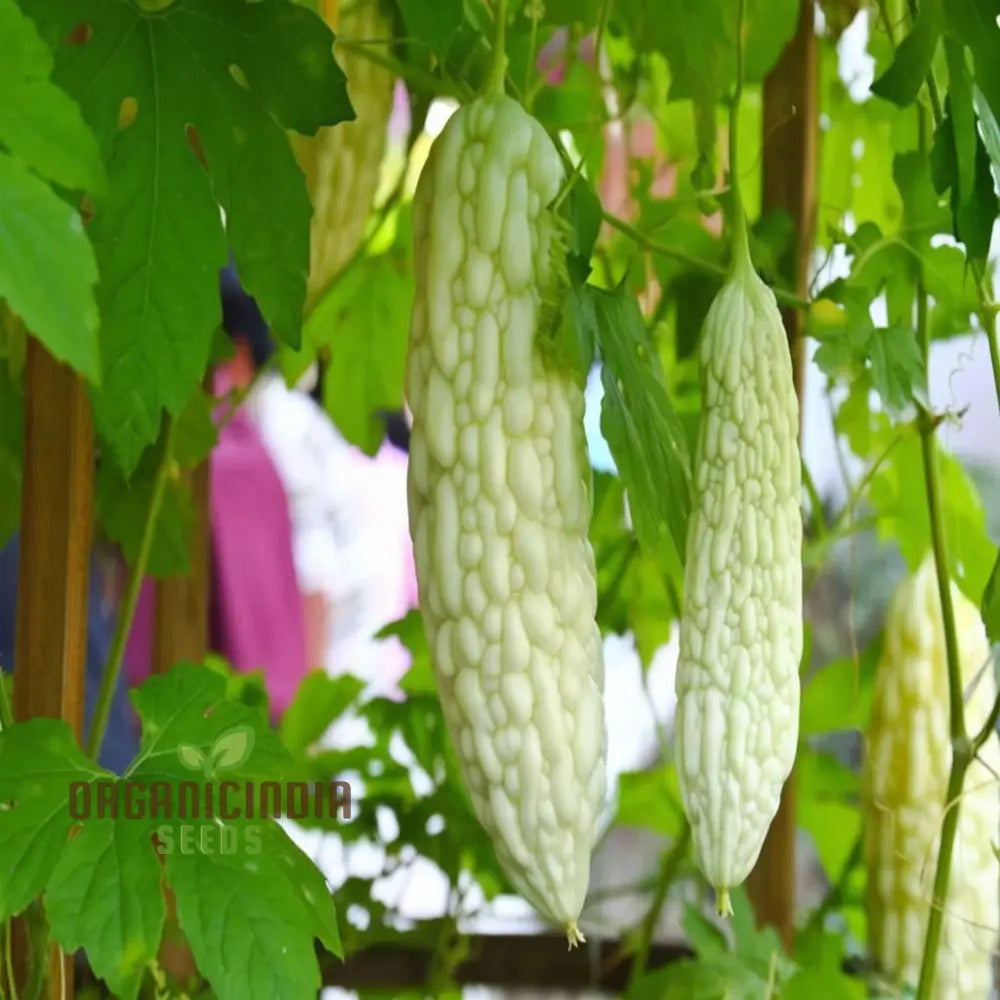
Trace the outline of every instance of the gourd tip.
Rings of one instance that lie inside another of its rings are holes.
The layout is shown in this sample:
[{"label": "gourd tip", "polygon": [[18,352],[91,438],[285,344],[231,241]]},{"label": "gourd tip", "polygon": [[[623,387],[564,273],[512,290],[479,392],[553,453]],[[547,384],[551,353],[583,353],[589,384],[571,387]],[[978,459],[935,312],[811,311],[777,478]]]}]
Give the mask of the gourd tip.
[{"label": "gourd tip", "polygon": [[566,926],[566,931],[568,943],[568,950],[571,950],[579,944],[584,943],[586,939],[583,934],[579,929],[576,921],[570,921]]},{"label": "gourd tip", "polygon": [[725,888],[717,889],[717,912],[720,917],[732,916],[733,910],[728,890]]}]

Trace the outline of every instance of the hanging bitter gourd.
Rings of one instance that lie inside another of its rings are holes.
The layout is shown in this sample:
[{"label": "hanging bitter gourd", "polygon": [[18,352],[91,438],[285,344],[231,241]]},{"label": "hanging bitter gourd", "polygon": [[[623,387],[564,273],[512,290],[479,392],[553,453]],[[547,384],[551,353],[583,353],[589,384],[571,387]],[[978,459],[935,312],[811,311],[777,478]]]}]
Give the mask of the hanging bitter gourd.
[{"label": "hanging bitter gourd", "polygon": [[680,789],[700,868],[716,891],[719,913],[730,913],[729,889],[743,882],[757,860],[796,754],[800,695],[799,669],[802,650],[801,489],[798,405],[786,335],[773,293],[756,274],[750,257],[745,222],[739,210],[730,274],[706,314],[700,348],[702,412],[695,457],[692,511],[688,530],[676,689],[675,747]]},{"label": "hanging bitter gourd", "polygon": [[417,185],[413,208],[416,283],[405,385],[413,419],[408,478],[408,503],[422,613],[443,709],[474,808],[514,886],[545,918],[565,928],[571,945],[583,939],[578,927],[606,785],[602,643],[595,617],[597,600],[594,558],[588,538],[592,479],[583,428],[584,400],[580,380],[555,362],[545,346],[565,272],[564,233],[551,205],[565,176],[557,149],[544,130],[513,98],[491,92],[456,110],[434,143]]},{"label": "hanging bitter gourd", "polygon": [[310,269],[307,286],[306,309],[313,307],[323,290],[358,250],[376,196],[393,102],[394,79],[391,73],[367,58],[342,48],[344,41],[383,41],[392,36],[392,22],[383,0],[340,0],[339,5],[326,0],[320,4],[320,12],[335,33],[334,55],[347,78],[348,93],[356,115],[355,120],[319,129],[314,137],[291,133],[292,148],[305,177],[313,209],[310,234]]},{"label": "hanging bitter gourd", "polygon": [[[915,573],[904,580],[893,594],[887,613],[869,723],[863,780],[870,952],[883,970],[903,985],[916,986],[922,958],[951,762],[948,673],[938,578],[932,553],[928,553]],[[993,735],[970,766],[965,777],[932,996],[937,1000],[986,1000],[990,996],[1000,920],[1000,867],[992,850],[1000,835],[1000,742]],[[979,731],[998,693],[991,653],[979,611],[950,581],[968,732]]]}]

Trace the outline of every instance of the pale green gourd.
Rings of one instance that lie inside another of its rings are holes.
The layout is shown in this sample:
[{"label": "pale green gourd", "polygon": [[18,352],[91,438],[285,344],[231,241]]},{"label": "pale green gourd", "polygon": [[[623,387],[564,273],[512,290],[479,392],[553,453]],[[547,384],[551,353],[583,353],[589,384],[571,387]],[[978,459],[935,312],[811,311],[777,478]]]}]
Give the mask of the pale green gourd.
[{"label": "pale green gourd", "polygon": [[772,292],[754,272],[742,217],[738,221],[731,272],[705,318],[700,348],[702,412],[694,466],[694,496],[686,549],[684,602],[675,685],[677,700],[675,742],[679,783],[700,869],[715,890],[720,913],[730,913],[729,890],[744,881],[758,858],[796,754],[800,695],[799,669],[802,650],[801,473],[798,439],[799,410],[785,330]]},{"label": "pale green gourd", "polygon": [[540,346],[558,291],[559,226],[549,207],[565,177],[559,154],[543,128],[515,100],[493,93],[460,107],[437,138],[419,180],[414,201],[415,294],[405,386],[413,420],[408,479],[409,513],[423,618],[443,709],[473,804],[513,885],[545,918],[565,928],[571,945],[583,939],[577,924],[588,888],[590,857],[606,792],[602,645],[596,618],[595,560],[588,539],[591,475],[582,423],[585,402],[578,379],[547,361]]},{"label": "pale green gourd", "polygon": [[[916,987],[922,958],[951,761],[948,674],[938,579],[932,553],[927,554],[916,572],[899,584],[888,609],[869,722],[863,779],[870,954],[884,971],[901,983]],[[992,994],[993,960],[1000,924],[1000,869],[993,849],[1000,835],[1000,743],[993,735],[967,770],[963,791],[932,997],[936,1000],[986,1000]],[[990,649],[979,610],[950,582],[963,684],[967,730],[976,733],[986,720],[998,692]]]}]

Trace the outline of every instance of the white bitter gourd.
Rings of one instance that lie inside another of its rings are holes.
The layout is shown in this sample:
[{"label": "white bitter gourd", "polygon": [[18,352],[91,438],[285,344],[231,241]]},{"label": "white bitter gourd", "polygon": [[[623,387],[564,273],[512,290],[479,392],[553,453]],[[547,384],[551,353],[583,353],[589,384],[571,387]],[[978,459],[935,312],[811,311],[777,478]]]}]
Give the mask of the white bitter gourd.
[{"label": "white bitter gourd", "polygon": [[[882,969],[901,983],[916,987],[923,951],[951,760],[948,675],[938,578],[932,553],[927,554],[916,572],[899,585],[888,607],[868,729],[864,781],[865,823],[870,952]],[[967,771],[962,797],[932,996],[937,1000],[988,1000],[993,984],[993,957],[1000,920],[1000,868],[992,849],[1000,835],[1000,793],[996,784],[1000,768],[1000,744],[994,734]],[[983,724],[998,693],[990,649],[978,609],[950,582],[964,692],[972,692],[965,704],[967,731],[975,734]]]},{"label": "white bitter gourd", "polygon": [[566,929],[571,945],[583,938],[576,925],[588,890],[590,858],[606,788],[602,645],[596,618],[595,560],[588,538],[591,474],[583,429],[584,398],[576,379],[546,362],[539,337],[558,283],[559,226],[548,206],[559,190],[564,174],[559,154],[543,128],[517,102],[503,95],[487,95],[459,108],[436,139],[418,182],[413,205],[416,287],[405,385],[413,419],[408,478],[409,514],[423,617],[444,712],[472,802],[513,885],[544,917]]},{"label": "white bitter gourd", "polygon": [[357,251],[376,197],[393,99],[394,77],[389,71],[362,56],[341,47],[345,41],[384,40],[392,36],[392,24],[382,0],[358,0],[340,5],[326,1],[320,9],[335,34],[334,55],[347,77],[347,89],[356,116],[354,120],[319,129],[314,137],[291,133],[292,149],[304,174],[313,209],[310,233],[310,269],[308,278],[306,308],[312,308],[325,288]]},{"label": "white bitter gourd", "polygon": [[693,505],[688,531],[676,690],[675,746],[680,789],[701,871],[716,891],[719,913],[730,913],[729,889],[743,882],[757,860],[796,754],[799,710],[799,668],[802,649],[801,476],[798,440],[799,410],[784,327],[773,294],[753,270],[742,216],[738,222],[731,271],[705,317],[700,348],[702,414],[695,455]]}]

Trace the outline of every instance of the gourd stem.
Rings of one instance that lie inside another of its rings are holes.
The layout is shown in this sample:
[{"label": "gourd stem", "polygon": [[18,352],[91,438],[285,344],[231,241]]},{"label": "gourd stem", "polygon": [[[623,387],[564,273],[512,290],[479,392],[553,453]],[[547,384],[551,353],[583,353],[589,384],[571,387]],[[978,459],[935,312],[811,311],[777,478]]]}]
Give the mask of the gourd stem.
[{"label": "gourd stem", "polygon": [[106,665],[102,677],[98,699],[87,743],[87,755],[96,760],[104,737],[113,698],[140,593],[171,468],[175,425],[168,415],[166,422],[165,440],[143,529],[138,553],[131,568]]},{"label": "gourd stem", "polygon": [[505,38],[506,18],[506,0],[494,0],[494,41],[491,65],[485,88],[485,93],[493,95],[503,95],[505,91],[504,84],[506,72]]},{"label": "gourd stem", "polygon": [[735,270],[750,264],[748,235],[739,178],[738,136],[738,124],[744,77],[744,44],[745,0],[737,0],[735,85],[731,102],[728,133],[730,186],[732,201],[732,256],[731,267]]}]

